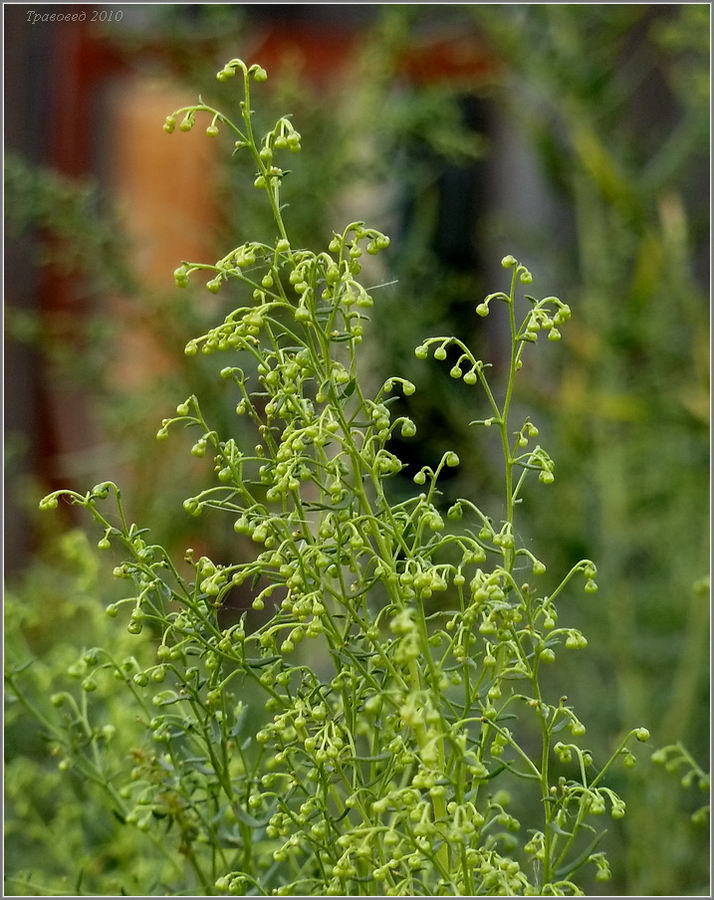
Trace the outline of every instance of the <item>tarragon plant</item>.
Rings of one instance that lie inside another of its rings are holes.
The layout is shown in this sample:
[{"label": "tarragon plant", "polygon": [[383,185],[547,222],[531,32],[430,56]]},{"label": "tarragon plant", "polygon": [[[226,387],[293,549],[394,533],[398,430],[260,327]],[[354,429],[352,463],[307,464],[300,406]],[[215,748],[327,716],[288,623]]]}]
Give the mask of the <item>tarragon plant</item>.
[{"label": "tarragon plant", "polygon": [[[633,729],[601,765],[581,743],[586,729],[561,691],[545,690],[541,677],[560,651],[585,647],[584,635],[559,621],[560,600],[580,582],[588,595],[597,590],[594,562],[578,560],[551,591],[539,587],[547,567],[521,542],[516,517],[528,479],[552,484],[555,464],[540,444],[535,423],[513,418],[514,389],[528,349],[543,335],[556,342],[571,310],[556,297],[519,296],[533,276],[509,254],[502,261],[508,284],[476,306],[479,317],[503,307],[511,338],[506,380],[500,391],[489,380],[489,367],[455,336],[428,337],[416,349],[417,358],[451,359],[451,375],[473,387],[475,422],[503,451],[503,503],[489,512],[467,498],[444,510],[438,483],[444,469],[461,464],[453,450],[412,476],[419,492],[395,502],[388,481],[405,466],[388,447],[395,429],[406,439],[417,434],[415,422],[392,411],[395,394],[412,395],[416,385],[395,375],[370,396],[358,358],[373,297],[360,281],[363,253],[377,254],[390,244],[385,234],[358,221],[335,233],[320,253],[292,246],[281,200],[285,152],[300,150],[300,135],[286,115],[259,140],[255,134],[250,88],[268,77],[261,67],[233,59],[217,74],[220,82],[238,75],[244,89],[237,122],[201,102],[168,115],[163,129],[187,131],[205,117],[208,136],[228,135],[255,166],[255,188],[264,193],[276,226],[272,239],[246,241],[213,264],[184,261],[173,274],[179,287],[201,276],[212,293],[233,282],[247,298],[222,323],[186,345],[187,355],[221,353],[227,360],[220,373],[236,396],[236,437],[218,433],[204,417],[198,396],[186,398],[157,431],[162,440],[176,424],[196,431],[193,456],[212,458],[216,481],[183,504],[187,515],[220,514],[236,533],[236,559],[220,562],[189,549],[180,564],[126,515],[118,486],[108,480],[84,494],[63,490],[43,498],[43,509],[65,499],[86,508],[103,529],[99,547],[120,546],[128,558],[114,570],[130,586],[127,597],[106,609],[111,617],[128,608],[130,634],[148,630],[156,637],[156,662],[145,669],[132,657],[117,659],[111,647],[86,651],[72,670],[90,696],[108,671],[123,682],[147,738],[120,772],[103,764],[103,732],[91,722],[91,707],[62,692],[53,701],[66,711],[61,765],[105,785],[114,812],[126,823],[148,832],[193,875],[174,888],[223,894],[396,895],[578,894],[585,865],[607,878],[609,865],[598,844],[605,831],[592,824],[600,813],[622,818],[626,804],[604,781],[614,763],[634,764],[630,739],[647,740],[646,728]],[[235,587],[253,607],[236,614]],[[113,513],[104,512],[102,502],[112,495]],[[251,430],[256,447],[245,452]]]}]

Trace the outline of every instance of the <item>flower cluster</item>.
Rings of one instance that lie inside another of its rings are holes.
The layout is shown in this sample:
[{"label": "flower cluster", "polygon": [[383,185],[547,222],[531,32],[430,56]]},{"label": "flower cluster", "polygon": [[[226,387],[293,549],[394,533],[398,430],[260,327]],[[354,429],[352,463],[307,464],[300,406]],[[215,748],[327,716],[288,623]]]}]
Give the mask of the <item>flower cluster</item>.
[{"label": "flower cluster", "polygon": [[[118,793],[130,806],[126,823],[147,830],[155,819],[165,819],[207,893],[450,895],[579,893],[575,875],[587,861],[604,877],[608,863],[586,834],[589,818],[609,810],[614,819],[624,815],[624,803],[602,780],[618,758],[631,765],[630,739],[647,739],[644,728],[630,732],[603,766],[578,741],[586,730],[565,697],[549,701],[541,685],[540,664],[553,664],[557,652],[587,646],[578,629],[558,626],[560,600],[581,575],[586,594],[597,590],[594,562],[579,560],[560,581],[545,585],[546,566],[520,540],[515,515],[530,474],[546,485],[554,481],[554,462],[535,440],[540,430],[528,418],[513,431],[510,404],[526,347],[543,331],[557,341],[571,309],[555,297],[531,298],[520,322],[518,286],[532,283],[532,274],[509,255],[501,263],[511,273],[509,290],[488,295],[475,311],[486,316],[497,299],[508,311],[511,347],[507,382],[501,397],[488,380],[488,366],[455,336],[429,337],[416,348],[416,357],[444,360],[455,350],[450,374],[475,388],[474,404],[485,403],[486,417],[473,421],[500,440],[504,466],[503,508],[489,513],[465,497],[444,510],[438,484],[443,471],[461,465],[452,449],[413,475],[419,493],[394,500],[388,480],[406,467],[389,445],[395,430],[405,439],[417,434],[413,420],[392,414],[395,390],[410,396],[416,385],[395,375],[372,397],[365,392],[358,353],[374,297],[360,284],[361,256],[387,250],[389,238],[361,222],[352,222],[319,253],[293,247],[283,219],[276,151],[300,149],[300,136],[285,116],[259,140],[254,136],[250,86],[267,78],[263,69],[233,59],[217,75],[221,83],[243,73],[240,124],[201,103],[172,113],[163,128],[187,130],[205,114],[210,136],[227,129],[256,164],[255,187],[264,191],[275,220],[274,240],[244,242],[213,264],[183,261],[173,274],[179,288],[200,275],[214,294],[230,281],[246,294],[246,303],[186,347],[187,355],[225,353],[229,363],[219,371],[234,396],[237,429],[254,435],[254,447],[219,433],[204,417],[198,397],[191,395],[161,425],[156,438],[165,439],[176,424],[196,431],[191,454],[212,459],[215,482],[183,504],[187,514],[221,514],[236,534],[236,559],[228,564],[188,550],[181,566],[126,517],[117,485],[105,481],[86,494],[60,490],[41,501],[42,508],[55,508],[62,497],[86,507],[103,529],[99,547],[121,546],[128,558],[114,572],[132,583],[131,595],[108,608],[110,617],[129,605],[131,634],[148,627],[156,639],[156,662],[144,668],[100,650],[85,653],[74,669],[85,693],[95,691],[105,669],[124,681],[147,730],[147,748],[138,749]],[[538,799],[542,819],[521,839],[522,824],[509,809],[529,790]],[[231,593],[238,585],[249,592],[251,608],[227,626]],[[112,492],[117,516],[106,517],[99,504]],[[516,798],[495,786],[508,783]]]}]

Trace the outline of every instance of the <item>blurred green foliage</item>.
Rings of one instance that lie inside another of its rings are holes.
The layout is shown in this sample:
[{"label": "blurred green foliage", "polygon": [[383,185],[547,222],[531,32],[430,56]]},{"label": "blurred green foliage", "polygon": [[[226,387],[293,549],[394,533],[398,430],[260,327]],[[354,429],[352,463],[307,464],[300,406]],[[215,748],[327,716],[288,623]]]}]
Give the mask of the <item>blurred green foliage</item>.
[{"label": "blurred green foliage", "polygon": [[[527,506],[530,530],[558,570],[584,554],[598,561],[602,591],[570,616],[591,640],[569,677],[596,749],[607,747],[624,723],[647,723],[657,746],[682,741],[699,761],[708,758],[707,592],[708,518],[707,177],[709,8],[703,5],[525,5],[440,8],[386,7],[365,33],[356,76],[329,88],[344,104],[336,122],[318,88],[296,70],[272,86],[274,109],[293,108],[305,146],[320,146],[322,153],[299,159],[286,187],[294,233],[309,247],[324,239],[346,194],[360,199],[371,222],[396,236],[386,269],[374,272],[378,299],[374,316],[380,338],[374,372],[398,373],[420,384],[403,413],[430,426],[417,450],[400,448],[399,455],[420,467],[448,444],[472,463],[469,482],[447,487],[455,494],[482,496],[492,458],[459,423],[474,417],[470,393],[435,365],[417,377],[412,350],[426,333],[462,331],[481,296],[480,256],[512,249],[536,270],[555,274],[574,313],[567,353],[556,368],[534,370],[529,381],[543,439],[559,465],[561,506]],[[71,475],[81,487],[121,465],[131,513],[177,549],[200,540],[217,556],[235,543],[206,521],[175,514],[203,473],[178,440],[151,446],[158,421],[185,390],[213,403],[209,415],[223,433],[230,429],[233,410],[199,357],[187,366],[180,351],[188,337],[204,331],[214,316],[195,291],[177,309],[168,274],[166,294],[140,292],[125,263],[125,241],[95,192],[9,159],[6,187],[13,234],[40,227],[55,234],[53,257],[81,271],[93,312],[79,323],[85,334],[80,367],[61,339],[64,330],[23,315],[10,318],[9,335],[42,343],[49,372],[89,385],[112,458],[87,457]],[[14,870],[54,891],[131,892],[156,857],[132,831],[94,813],[102,801],[82,779],[57,773],[30,718],[11,706],[8,739],[8,847]],[[101,613],[111,580],[87,548],[79,570],[49,544],[11,589],[7,632],[17,664],[36,660],[22,675],[40,708],[82,642],[91,645],[118,631]],[[657,767],[643,764],[627,791],[628,813],[609,843],[614,880],[606,889],[623,894],[707,893],[707,832],[688,818],[692,799]],[[447,83],[421,91],[400,79],[399,59],[431,26],[438,33],[473,31],[498,62],[495,77],[475,84]],[[107,322],[101,297],[117,288],[130,297],[136,321],[160,334],[178,367],[137,397],[108,376],[118,323]],[[495,208],[482,196],[475,221],[449,230],[449,188],[486,180],[497,166],[497,147],[485,138],[496,122],[518,146],[550,201],[548,212],[519,195],[511,207]],[[218,65],[235,53],[235,41],[224,36],[236,24],[208,17],[186,25],[172,6],[158,18],[166,53],[150,62],[183,78],[193,94],[210,52]],[[222,220],[216,241],[236,243],[268,226],[249,202]],[[117,765],[126,765],[133,724],[126,720],[116,745]],[[481,120],[475,127],[464,122],[464,98],[480,104]],[[121,706],[107,694],[107,721],[122,720]],[[456,264],[448,251],[460,242],[474,249]],[[152,34],[128,35],[139,58]],[[226,157],[222,190],[240,177]],[[479,340],[500,346],[501,336],[485,327]],[[123,863],[128,857],[136,868],[136,883]],[[208,100],[217,85],[201,85]]]},{"label": "blurred green foliage", "polygon": [[[13,894],[137,894],[143,884],[161,884],[162,861],[159,853],[134,830],[124,827],[107,810],[115,804],[85,772],[59,770],[63,757],[59,753],[60,719],[80,720],[81,709],[55,710],[49,697],[77,684],[67,672],[81,653],[102,642],[112,645],[118,657],[145,657],[151,640],[138,639],[115,627],[104,611],[105,602],[117,598],[114,585],[83,532],[73,531],[47,539],[45,547],[5,596],[6,674],[17,671],[23,698],[20,702],[12,690],[6,693],[5,741],[8,752],[5,773],[6,828],[5,849],[11,864],[6,871],[6,890]],[[98,731],[111,724],[104,757],[108,767],[125,768],[136,737],[135,712],[124,702],[125,685],[106,680],[93,703],[90,727]],[[78,725],[78,740],[83,729]]]}]

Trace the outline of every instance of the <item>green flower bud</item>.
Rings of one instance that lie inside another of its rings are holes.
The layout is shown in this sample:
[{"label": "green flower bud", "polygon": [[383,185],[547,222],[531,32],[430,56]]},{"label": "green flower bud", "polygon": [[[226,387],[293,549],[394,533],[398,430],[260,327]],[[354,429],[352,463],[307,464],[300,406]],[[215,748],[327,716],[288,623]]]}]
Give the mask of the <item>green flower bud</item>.
[{"label": "green flower bud", "polygon": [[501,261],[501,266],[504,268],[511,268],[517,265],[517,260],[510,254],[503,257]]},{"label": "green flower bud", "polygon": [[447,514],[447,518],[451,520],[458,520],[462,518],[463,514],[463,509],[460,503],[457,502],[448,509]]},{"label": "green flower bud", "polygon": [[200,506],[198,502],[195,498],[187,498],[183,503],[183,508],[189,515],[196,516],[200,514]]},{"label": "green flower bud", "polygon": [[690,817],[693,824],[698,825],[706,825],[709,819],[709,806],[705,805],[696,810]]}]

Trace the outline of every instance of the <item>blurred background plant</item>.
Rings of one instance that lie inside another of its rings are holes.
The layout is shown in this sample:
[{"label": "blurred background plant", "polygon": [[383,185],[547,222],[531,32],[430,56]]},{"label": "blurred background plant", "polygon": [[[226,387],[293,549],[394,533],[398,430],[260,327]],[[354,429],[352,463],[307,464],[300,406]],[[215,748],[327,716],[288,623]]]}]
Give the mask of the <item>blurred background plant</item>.
[{"label": "blurred background plant", "polygon": [[[121,482],[132,516],[181,556],[188,544],[215,557],[236,552],[236,537],[181,514],[181,502],[204,477],[179,439],[153,450],[158,420],[190,393],[200,394],[208,417],[227,432],[234,421],[232,407],[201,357],[187,362],[181,351],[187,339],[206,330],[231,298],[174,291],[170,274],[182,257],[215,257],[266,226],[259,205],[241,190],[237,206],[218,203],[242,176],[222,150],[179,150],[198,162],[169,156],[159,127],[167,110],[217,89],[211,73],[232,55],[258,60],[269,70],[271,110],[292,109],[305,146],[320,150],[300,157],[286,190],[293,233],[309,248],[323,242],[348,208],[394,237],[386,267],[374,273],[382,297],[374,312],[374,380],[396,372],[420,384],[403,411],[422,425],[423,441],[396,451],[419,468],[447,441],[467,461],[447,485],[447,493],[483,497],[494,460],[462,424],[474,417],[467,392],[436,365],[416,367],[412,350],[426,334],[460,332],[495,359],[505,336],[475,317],[472,311],[492,273],[484,261],[514,251],[574,308],[571,337],[557,367],[546,361],[532,375],[528,402],[557,462],[562,505],[531,507],[528,525],[557,570],[586,554],[599,563],[601,592],[569,617],[591,640],[568,678],[600,752],[632,721],[647,723],[658,746],[682,741],[700,764],[708,757],[708,306],[708,6],[686,5],[397,7],[126,6],[121,21],[32,30],[20,9],[7,20],[10,109],[6,171],[8,290],[8,638],[15,666],[35,661],[17,677],[49,722],[57,714],[48,700],[79,645],[96,646],[118,627],[101,612],[112,596],[111,566],[73,536],[59,538],[33,517],[38,496],[62,485],[83,490],[110,474]],[[57,772],[33,718],[11,704],[7,738],[8,843],[12,892],[131,893],[137,884],[121,860],[150,867],[157,857],[136,832],[90,811],[102,805],[83,778]],[[590,889],[625,894],[708,893],[707,830],[689,819],[696,801],[659,767],[642,764],[627,792],[628,814],[608,838],[614,881]],[[107,722],[122,721],[113,751],[118,765],[127,765],[133,734],[117,696],[106,693]],[[206,226],[187,233],[183,218]]]},{"label": "blurred background plant", "polygon": [[125,767],[135,743],[137,727],[134,710],[126,703],[124,682],[105,683],[88,719],[86,697],[77,709],[66,703],[63,712],[54,706],[64,691],[75,689],[82,676],[75,663],[82,647],[89,652],[97,645],[112,646],[118,658],[147,659],[150,641],[131,636],[104,613],[105,603],[117,598],[116,589],[83,531],[73,530],[45,542],[42,558],[35,558],[5,595],[6,674],[16,671],[18,690],[7,691],[5,734],[8,751],[5,786],[6,817],[5,850],[13,864],[6,869],[6,892],[16,894],[142,894],[146,885],[161,886],[166,867],[160,851],[137,830],[125,827],[108,811],[113,803],[89,771],[68,771],[69,761],[61,750],[60,719],[76,721],[80,735],[84,728],[101,734],[104,763],[110,770]]}]

